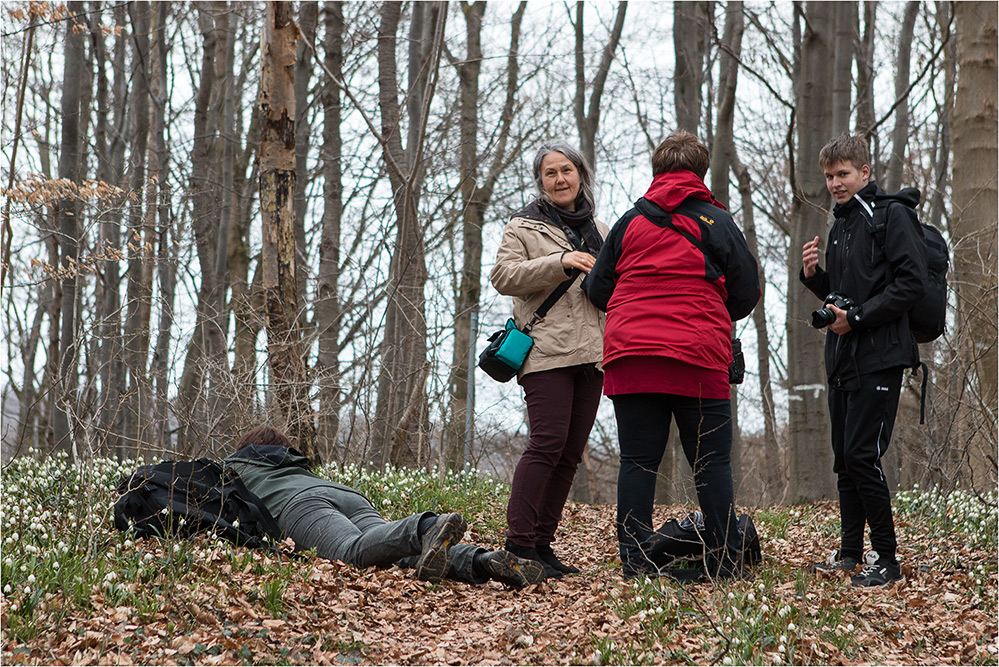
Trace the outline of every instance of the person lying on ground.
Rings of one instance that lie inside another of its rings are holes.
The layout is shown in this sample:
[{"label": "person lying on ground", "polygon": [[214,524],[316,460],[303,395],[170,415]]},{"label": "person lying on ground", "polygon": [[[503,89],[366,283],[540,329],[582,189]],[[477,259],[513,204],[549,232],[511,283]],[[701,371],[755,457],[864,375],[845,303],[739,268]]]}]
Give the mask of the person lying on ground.
[{"label": "person lying on ground", "polygon": [[545,573],[539,563],[519,558],[504,550],[491,551],[481,547],[460,543],[467,527],[465,519],[458,513],[435,514],[431,512],[417,513],[396,521],[387,521],[364,495],[351,487],[324,479],[313,473],[309,459],[296,450],[287,436],[271,426],[262,425],[245,432],[235,445],[234,453],[224,459],[223,464],[236,472],[250,491],[260,498],[277,521],[283,536],[292,538],[298,550],[314,550],[318,556],[360,567],[388,567],[394,564],[415,568],[417,579],[437,584],[444,578],[478,584],[494,579],[515,589],[545,580]]}]

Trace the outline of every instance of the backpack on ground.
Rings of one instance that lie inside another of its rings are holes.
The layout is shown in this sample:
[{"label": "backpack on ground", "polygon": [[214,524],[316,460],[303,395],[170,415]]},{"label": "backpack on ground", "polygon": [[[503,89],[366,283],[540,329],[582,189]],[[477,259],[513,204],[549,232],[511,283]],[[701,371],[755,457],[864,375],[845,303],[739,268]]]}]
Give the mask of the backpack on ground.
[{"label": "backpack on ground", "polygon": [[185,538],[201,533],[213,532],[231,543],[252,548],[270,548],[266,542],[280,539],[280,529],[262,501],[248,490],[236,473],[207,458],[191,461],[164,461],[158,464],[139,467],[130,475],[121,477],[117,490],[120,496],[114,505],[114,524],[122,532],[131,530],[136,537],[156,536]]},{"label": "backpack on ground", "polygon": [[[645,556],[659,568],[667,571],[670,575],[682,580],[686,572],[703,574],[705,547],[702,537],[704,533],[704,519],[701,511],[690,512],[681,522],[670,518],[642,544]],[[762,561],[762,551],[759,536],[751,517],[747,513],[737,516],[737,525],[741,544],[743,545],[743,561],[746,566],[755,565]],[[686,561],[695,567],[678,568],[677,565]]]},{"label": "backpack on ground", "polygon": [[[947,286],[946,276],[949,264],[949,251],[945,240],[940,231],[932,225],[920,223],[921,236],[927,252],[928,278],[925,295],[913,309],[909,311],[909,327],[917,343],[929,343],[941,336],[946,326]],[[905,188],[896,194],[877,198],[873,203],[872,233],[884,252],[886,244],[886,225],[890,208],[894,205],[906,206],[911,209],[908,202],[919,202],[919,191],[914,188]]]}]

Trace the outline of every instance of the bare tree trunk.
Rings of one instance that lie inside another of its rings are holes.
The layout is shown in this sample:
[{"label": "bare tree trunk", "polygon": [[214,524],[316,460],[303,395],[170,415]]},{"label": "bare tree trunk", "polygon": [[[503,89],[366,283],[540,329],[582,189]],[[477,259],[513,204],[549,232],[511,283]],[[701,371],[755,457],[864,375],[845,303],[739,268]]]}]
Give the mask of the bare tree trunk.
[{"label": "bare tree trunk", "polygon": [[833,3],[835,7],[835,33],[833,54],[832,105],[832,123],[833,135],[849,131],[851,110],[852,67],[857,35],[857,2],[841,0]]},{"label": "bare tree trunk", "polygon": [[600,120],[602,96],[611,64],[618,46],[623,28],[627,7],[627,1],[619,1],[613,27],[603,50],[601,60],[596,73],[590,85],[591,89],[589,104],[584,100],[586,91],[583,20],[585,3],[581,0],[576,3],[575,40],[575,57],[576,87],[574,99],[574,111],[577,127],[580,137],[580,150],[592,168],[596,168],[595,153],[595,144]]},{"label": "bare tree trunk", "polygon": [[425,172],[423,163],[429,108],[436,84],[447,7],[440,3],[415,3],[410,26],[407,105],[408,131],[406,149],[402,147],[402,116],[397,96],[396,35],[402,6],[395,2],[384,2],[381,7],[378,52],[379,101],[381,109],[383,152],[393,190],[397,222],[395,242],[390,268],[385,332],[382,344],[374,429],[375,462],[399,465],[418,465],[428,459],[425,384],[428,372],[426,341],[427,331],[424,290],[427,275],[423,230],[417,211]]},{"label": "bare tree trunk", "polygon": [[876,12],[879,3],[875,0],[870,0],[861,3],[864,27],[863,35],[858,45],[856,56],[857,70],[857,81],[856,88],[857,108],[856,133],[866,139],[869,146],[875,132],[874,83],[875,78],[874,65],[874,47]]},{"label": "bare tree trunk", "polygon": [[674,102],[677,120],[677,129],[697,134],[702,109],[702,90],[705,77],[704,67],[707,53],[707,42],[706,37],[711,15],[711,3],[700,0],[689,2],[673,2],[673,34],[675,61],[674,86]]},{"label": "bare tree trunk", "polygon": [[914,27],[921,3],[917,0],[910,0],[906,5],[902,26],[899,35],[896,53],[895,92],[895,99],[898,100],[895,110],[895,125],[892,134],[892,152],[889,161],[884,186],[888,192],[897,192],[903,185],[903,170],[908,141],[910,123],[907,90],[910,84],[910,58]]},{"label": "bare tree trunk", "polygon": [[[777,438],[776,419],[770,369],[770,346],[766,320],[766,284],[763,263],[758,261],[759,280],[762,291],[759,304],[752,313],[757,338],[758,372],[764,420],[764,464],[762,474],[764,489],[761,500],[769,504],[776,504],[783,498],[785,481],[782,472],[780,447]],[[753,255],[759,259],[759,247],[756,229],[749,170],[736,158],[734,169],[737,176],[742,202],[744,229],[748,246]]]},{"label": "bare tree trunk", "polygon": [[[733,2],[726,3],[726,17],[719,58],[720,73],[718,98],[718,109],[710,160],[711,180],[710,187],[715,198],[725,206],[730,209],[729,190],[730,176],[736,157],[733,126],[739,63],[744,25],[743,2]],[[736,488],[742,486],[745,476],[742,463],[742,440],[738,417],[738,385],[731,385],[732,420],[732,470]],[[733,337],[735,337],[735,323],[733,323]]]},{"label": "bare tree trunk", "polygon": [[946,43],[946,54],[943,61],[944,75],[944,85],[942,98],[936,109],[936,140],[932,143],[936,156],[934,160],[935,186],[929,197],[930,209],[929,224],[942,229],[946,208],[945,198],[949,172],[949,161],[951,150],[951,117],[954,104],[955,87],[957,74],[957,42],[952,34],[953,12],[953,2],[945,0],[937,4],[936,20],[940,33],[940,40]]},{"label": "bare tree trunk", "polygon": [[126,315],[124,326],[124,359],[128,375],[128,386],[124,409],[125,436],[134,454],[140,454],[146,450],[151,411],[147,366],[150,333],[149,329],[151,305],[151,277],[152,263],[143,208],[147,190],[146,166],[149,132],[149,25],[150,3],[142,1],[129,7],[134,49],[132,77],[134,104],[132,108],[135,135],[130,158],[130,189],[136,197],[130,204],[128,214],[128,269]]},{"label": "bare tree trunk", "polygon": [[816,236],[824,240],[826,236],[828,195],[822,173],[817,164],[819,150],[833,133],[831,89],[827,83],[835,76],[832,70],[835,4],[810,0],[806,5],[806,23],[801,49],[800,74],[796,86],[797,148],[793,171],[791,224],[792,228],[788,264],[788,310],[787,315],[789,406],[789,483],[787,500],[793,503],[835,497],[827,406],[827,382],[822,362],[824,332],[814,330],[808,324],[809,314],[817,304],[814,296],[803,287],[798,278],[801,267],[801,247]]},{"label": "bare tree trunk", "polygon": [[301,338],[298,304],[294,199],[296,183],[294,67],[298,29],[293,20],[291,3],[268,1],[262,40],[262,81],[259,106],[261,116],[260,173],[259,195],[263,227],[263,287],[266,299],[269,365],[271,370],[277,416],[302,453],[311,459],[316,457],[314,431],[309,403],[305,356]]},{"label": "bare tree trunk", "polygon": [[[308,153],[310,149],[311,129],[309,122],[308,96],[313,65],[312,60],[312,46],[315,42],[318,17],[318,2],[312,0],[299,3],[299,19],[298,23],[302,39],[297,43],[294,73],[296,159],[295,217],[296,221],[296,272],[297,288],[300,300],[305,302],[307,293],[307,254],[305,230],[305,219],[307,210],[306,191],[310,181],[308,166]],[[308,333],[303,331],[304,337],[309,338]],[[305,317],[301,319],[305,326]]]},{"label": "bare tree trunk", "polygon": [[519,79],[519,49],[521,24],[526,8],[525,1],[519,4],[511,19],[511,45],[508,53],[504,104],[496,141],[486,142],[496,146],[489,169],[485,175],[480,175],[479,164],[487,159],[477,149],[481,145],[478,109],[481,103],[479,81],[482,57],[480,33],[486,2],[462,5],[466,20],[466,39],[468,50],[465,59],[458,64],[461,115],[460,128],[460,150],[462,210],[462,272],[456,300],[453,354],[449,384],[450,396],[449,420],[445,431],[444,466],[451,469],[460,467],[464,460],[464,444],[472,436],[466,430],[469,395],[469,356],[475,342],[472,336],[472,321],[477,314],[481,291],[482,232],[486,208],[490,202],[496,182],[503,169],[519,152],[519,147],[508,153],[506,148],[513,119]]},{"label": "bare tree trunk", "polygon": [[156,206],[157,268],[160,313],[152,366],[152,377],[155,384],[155,404],[154,423],[158,434],[155,439],[162,456],[167,456],[174,451],[170,436],[169,387],[168,373],[173,320],[177,262],[176,245],[171,222],[170,158],[170,151],[166,141],[167,75],[169,45],[165,41],[170,2],[157,3],[153,33],[154,39],[151,51],[152,72],[150,93],[153,100],[152,123],[156,159],[150,161],[152,185],[157,188]]},{"label": "bare tree trunk", "polygon": [[999,207],[999,185],[996,181],[997,137],[997,97],[997,5],[992,2],[968,2],[954,3],[957,30],[958,74],[953,120],[953,147],[955,158],[953,169],[953,217],[951,229],[954,246],[954,274],[960,320],[959,340],[962,366],[965,370],[968,385],[965,428],[960,438],[960,445],[967,447],[974,486],[981,489],[995,488],[996,479],[997,369],[998,364],[996,312],[997,292],[997,211]]},{"label": "bare tree trunk", "polygon": [[[339,354],[340,344],[341,303],[339,286],[340,278],[340,235],[343,212],[343,144],[341,133],[342,109],[340,88],[328,80],[321,93],[324,115],[323,144],[320,154],[320,163],[324,181],[324,203],[319,253],[319,268],[315,309],[318,338],[318,352],[315,375],[319,391],[319,405],[317,447],[324,460],[333,460],[337,451],[341,407]],[[325,6],[324,20],[325,28],[324,58],[326,70],[342,78],[344,55],[343,37],[345,29],[342,3],[329,1]]]},{"label": "bare tree trunk", "polygon": [[[102,341],[99,362],[102,390],[100,401],[100,419],[106,451],[122,456],[126,453],[123,426],[122,394],[125,384],[121,312],[121,280],[118,257],[121,247],[122,199],[107,203],[112,209],[105,215],[100,227],[101,251],[107,258],[102,264],[103,276],[99,282],[103,293],[98,301],[99,322],[98,331]],[[130,112],[126,104],[127,74],[125,66],[128,44],[125,30],[116,35],[112,65],[113,75],[111,95],[111,108],[115,111],[114,122],[108,129],[108,145],[104,151],[98,143],[99,163],[99,179],[119,186],[124,185],[125,126]],[[112,17],[117,25],[125,25],[125,6],[120,4],[113,8]],[[107,113],[97,115],[99,119]]]},{"label": "bare tree trunk", "polygon": [[[78,278],[77,271],[80,228],[78,221],[79,208],[75,197],[70,194],[58,200],[54,214],[59,233],[62,277],[61,312],[61,329],[58,362],[57,389],[54,394],[56,402],[53,426],[54,448],[78,454],[71,434],[71,421],[78,416],[73,414],[77,400],[78,380],[77,366]],[[61,106],[62,135],[60,145],[59,178],[76,183],[80,180],[81,159],[80,150],[81,96],[83,92],[83,67],[85,62],[84,43],[84,2],[70,2],[67,7],[71,17],[67,23],[64,54],[63,92]]]}]

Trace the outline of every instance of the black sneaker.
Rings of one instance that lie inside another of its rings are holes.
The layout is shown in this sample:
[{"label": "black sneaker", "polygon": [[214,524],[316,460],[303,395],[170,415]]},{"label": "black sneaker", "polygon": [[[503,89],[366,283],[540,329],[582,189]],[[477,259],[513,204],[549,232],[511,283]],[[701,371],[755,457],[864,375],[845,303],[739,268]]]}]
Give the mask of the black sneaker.
[{"label": "black sneaker", "polygon": [[422,535],[422,547],[421,554],[415,566],[417,578],[422,581],[427,581],[431,583],[439,583],[444,577],[449,569],[450,561],[449,549],[460,541],[464,534],[467,527],[466,521],[460,514],[454,513],[438,515],[434,524]]},{"label": "black sneaker", "polygon": [[888,585],[900,581],[904,580],[898,562],[890,562],[885,559],[879,559],[878,562],[865,565],[861,572],[851,577],[851,582],[854,587],[875,587]]},{"label": "black sneaker", "polygon": [[507,550],[497,550],[483,554],[479,559],[478,562],[484,572],[492,579],[514,588],[521,588],[525,586],[538,583],[546,579],[545,571],[542,562],[517,557]]},{"label": "black sneaker", "polygon": [[859,563],[857,559],[850,556],[840,557],[840,550],[836,549],[831,553],[829,557],[825,562],[813,564],[810,568],[812,572],[853,571]]},{"label": "black sneaker", "polygon": [[520,558],[535,561],[541,564],[547,578],[562,578],[564,574],[544,561],[534,547],[525,547],[513,544],[508,539],[505,544],[505,550]]},{"label": "black sneaker", "polygon": [[578,568],[562,563],[557,557],[550,545],[540,545],[534,548],[542,562],[547,564],[556,570],[565,574],[575,574],[581,572]]}]

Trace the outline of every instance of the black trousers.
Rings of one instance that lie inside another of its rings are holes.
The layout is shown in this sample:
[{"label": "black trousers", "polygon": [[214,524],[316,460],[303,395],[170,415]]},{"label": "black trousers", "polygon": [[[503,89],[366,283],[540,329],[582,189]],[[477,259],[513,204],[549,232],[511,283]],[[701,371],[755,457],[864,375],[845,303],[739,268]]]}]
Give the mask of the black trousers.
[{"label": "black trousers", "polygon": [[666,394],[649,394],[613,395],[620,445],[620,466],[618,484],[617,530],[624,575],[628,576],[656,569],[644,556],[642,544],[653,532],[652,519],[657,472],[666,448],[671,420],[675,417],[685,456],[692,467],[698,500],[705,519],[705,544],[708,550],[706,563],[712,575],[735,568],[741,554],[741,546],[734,509],[734,488],[731,467],[732,430],[731,403],[729,399],[704,399]]},{"label": "black trousers", "polygon": [[841,556],[849,556],[862,561],[865,522],[870,528],[871,547],[883,558],[894,563],[897,545],[891,506],[890,492],[880,461],[889,444],[897,413],[903,368],[893,368],[860,376],[859,388],[853,391],[829,390],[829,408],[831,423],[831,437],[840,503],[841,525]]}]

